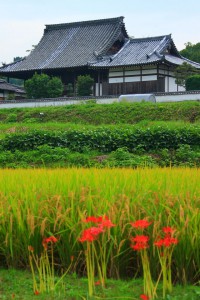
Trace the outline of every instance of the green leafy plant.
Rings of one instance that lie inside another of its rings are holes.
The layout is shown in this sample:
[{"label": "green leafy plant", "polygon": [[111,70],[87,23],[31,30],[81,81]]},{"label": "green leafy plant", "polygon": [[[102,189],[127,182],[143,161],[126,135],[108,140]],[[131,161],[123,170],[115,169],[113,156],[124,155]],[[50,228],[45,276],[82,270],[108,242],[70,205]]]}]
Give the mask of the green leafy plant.
[{"label": "green leafy plant", "polygon": [[194,76],[189,76],[186,80],[185,86],[186,84],[186,89],[187,91],[194,90],[200,90],[200,75],[192,75]]},{"label": "green leafy plant", "polygon": [[77,92],[79,96],[90,96],[92,91],[92,87],[94,83],[94,79],[89,75],[81,75],[77,77]]},{"label": "green leafy plant", "polygon": [[63,85],[61,80],[57,77],[50,77],[46,74],[39,74],[35,73],[32,78],[27,80],[25,83],[25,89],[28,98],[32,98],[36,99],[52,97],[52,98],[61,96],[63,92]]}]

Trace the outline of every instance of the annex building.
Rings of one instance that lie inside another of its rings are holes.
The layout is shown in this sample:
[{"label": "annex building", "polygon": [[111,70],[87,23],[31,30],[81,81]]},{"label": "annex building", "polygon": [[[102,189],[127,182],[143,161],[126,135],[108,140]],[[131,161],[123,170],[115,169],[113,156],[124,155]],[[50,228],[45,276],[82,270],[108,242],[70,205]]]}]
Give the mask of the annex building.
[{"label": "annex building", "polygon": [[186,62],[199,69],[200,65],[181,56],[176,47],[170,35],[142,38],[130,38],[126,30],[123,17],[116,18],[50,25],[46,25],[43,36],[37,46],[33,49],[29,55],[21,60],[11,64],[5,65],[0,68],[0,75],[14,78],[27,79],[32,77],[35,72],[56,76],[60,77],[66,86],[70,82],[76,95],[76,82],[77,76],[87,74],[91,75],[95,81],[93,92],[94,96],[141,93],[182,91],[184,89],[176,84],[173,71],[179,65]]}]

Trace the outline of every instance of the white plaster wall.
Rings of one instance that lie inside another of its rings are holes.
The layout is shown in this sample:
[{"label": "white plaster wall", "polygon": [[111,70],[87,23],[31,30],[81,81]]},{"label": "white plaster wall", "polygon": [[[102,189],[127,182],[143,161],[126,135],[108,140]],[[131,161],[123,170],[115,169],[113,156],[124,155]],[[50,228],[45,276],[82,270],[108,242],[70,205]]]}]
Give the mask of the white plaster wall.
[{"label": "white plaster wall", "polygon": [[175,82],[175,78],[171,77],[169,77],[169,92],[176,92],[177,90],[177,84]]},{"label": "white plaster wall", "polygon": [[109,77],[122,76],[123,76],[123,71],[118,72],[120,71],[115,72],[109,71]]},{"label": "white plaster wall", "polygon": [[140,70],[127,70],[129,71],[125,71],[125,76],[136,75],[140,75]]},{"label": "white plaster wall", "polygon": [[152,81],[157,80],[157,75],[148,75],[146,76],[142,76],[142,81]]},{"label": "white plaster wall", "polygon": [[109,83],[123,83],[123,77],[119,77],[117,78],[109,78]]},{"label": "white plaster wall", "polygon": [[140,76],[135,76],[133,77],[127,77],[125,78],[125,82],[139,82],[140,80]]},{"label": "white plaster wall", "polygon": [[198,94],[191,94],[175,95],[168,95],[156,96],[156,102],[171,102],[188,101],[194,101],[199,100],[200,102],[200,93]]},{"label": "white plaster wall", "polygon": [[155,74],[153,73],[157,74],[157,70],[155,69],[151,69],[147,70],[142,70],[142,74]]}]

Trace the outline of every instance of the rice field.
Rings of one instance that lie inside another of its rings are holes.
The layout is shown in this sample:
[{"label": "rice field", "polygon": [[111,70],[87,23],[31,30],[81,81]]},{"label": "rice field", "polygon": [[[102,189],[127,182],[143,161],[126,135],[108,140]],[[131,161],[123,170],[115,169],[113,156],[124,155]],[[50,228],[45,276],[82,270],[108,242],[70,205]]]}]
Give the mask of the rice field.
[{"label": "rice field", "polygon": [[[199,284],[200,275],[200,169],[179,168],[147,169],[73,169],[39,169],[35,170],[20,169],[14,170],[8,169],[0,170],[0,251],[1,265],[6,267],[23,268],[29,268],[29,257],[28,246],[32,246],[39,254],[42,250],[42,239],[52,234],[59,239],[55,249],[55,260],[57,271],[61,272],[71,266],[71,271],[81,275],[85,275],[84,246],[78,240],[86,224],[82,221],[88,216],[98,216],[107,215],[116,226],[111,229],[106,243],[107,263],[107,271],[108,277],[115,278],[137,277],[141,276],[141,266],[137,254],[130,247],[130,238],[134,233],[130,223],[144,218],[153,223],[148,233],[151,237],[152,241],[159,237],[162,226],[170,226],[175,228],[179,242],[174,249],[172,263],[173,283],[186,283]],[[154,277],[158,277],[159,271],[158,259],[153,242],[149,252],[152,272]]]}]

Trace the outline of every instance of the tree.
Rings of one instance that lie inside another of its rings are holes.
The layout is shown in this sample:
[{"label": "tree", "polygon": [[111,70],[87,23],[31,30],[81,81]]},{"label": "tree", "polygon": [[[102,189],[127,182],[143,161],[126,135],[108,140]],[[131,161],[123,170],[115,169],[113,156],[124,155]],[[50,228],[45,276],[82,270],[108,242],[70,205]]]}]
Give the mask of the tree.
[{"label": "tree", "polygon": [[185,49],[181,50],[180,53],[183,56],[193,61],[200,63],[200,43],[194,44],[191,43],[189,42],[185,44]]},{"label": "tree", "polygon": [[28,98],[32,98],[36,99],[52,97],[52,98],[61,96],[63,91],[63,86],[62,82],[58,77],[54,77],[50,78],[47,74],[43,74],[39,75],[40,74],[35,73],[31,79],[28,79],[25,83],[25,89]]},{"label": "tree", "polygon": [[18,57],[14,57],[13,62],[17,62],[22,60],[24,58],[22,57],[16,56]]},{"label": "tree", "polygon": [[186,89],[187,91],[192,90],[200,90],[200,75],[192,75],[194,76],[189,76],[186,80]]},{"label": "tree", "polygon": [[189,64],[185,62],[183,64],[179,66],[175,69],[174,73],[176,80],[175,79],[176,84],[180,85],[181,86],[185,87],[185,83],[187,78],[190,76],[197,74],[199,72],[196,68]]},{"label": "tree", "polygon": [[92,87],[94,83],[94,79],[89,75],[80,75],[79,77],[78,75],[77,82],[77,92],[79,96],[89,96],[91,95]]},{"label": "tree", "polygon": [[49,81],[47,87],[48,93],[48,97],[53,98],[60,97],[62,94],[64,89],[63,87],[62,80],[61,82],[60,78],[56,77],[52,77]]}]

